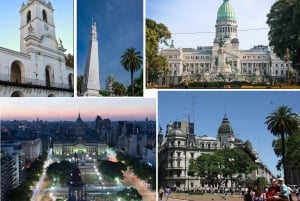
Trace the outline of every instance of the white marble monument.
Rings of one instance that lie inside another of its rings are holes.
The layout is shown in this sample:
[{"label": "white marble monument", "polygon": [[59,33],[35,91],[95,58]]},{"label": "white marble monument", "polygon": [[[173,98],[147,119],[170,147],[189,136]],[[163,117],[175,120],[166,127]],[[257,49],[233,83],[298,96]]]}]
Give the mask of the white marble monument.
[{"label": "white marble monument", "polygon": [[91,37],[90,41],[89,50],[87,57],[85,68],[84,77],[84,79],[81,90],[82,90],[82,95],[85,96],[100,96],[99,92],[100,90],[99,66],[98,47],[98,36],[96,28],[96,22],[93,22],[92,25]]}]

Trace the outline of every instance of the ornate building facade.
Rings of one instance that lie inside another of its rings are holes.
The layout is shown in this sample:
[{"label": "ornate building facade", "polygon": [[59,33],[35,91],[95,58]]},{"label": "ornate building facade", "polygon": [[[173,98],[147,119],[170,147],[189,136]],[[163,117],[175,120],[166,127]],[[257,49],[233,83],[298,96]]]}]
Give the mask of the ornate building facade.
[{"label": "ornate building facade", "polygon": [[67,67],[64,53],[66,50],[63,46],[62,41],[56,38],[54,18],[54,9],[51,3],[44,0],[28,0],[26,4],[24,2],[21,6],[20,13],[20,52],[1,47],[0,48],[0,96],[11,96],[15,97],[26,96],[32,96],[36,97],[40,96],[44,97],[63,96],[69,97],[73,96],[73,81],[74,83],[73,67]]},{"label": "ornate building facade", "polygon": [[[209,187],[207,181],[197,176],[191,176],[187,174],[191,159],[195,159],[202,154],[211,153],[219,149],[226,148],[240,148],[246,152],[257,165],[257,169],[248,175],[242,174],[241,182],[245,181],[246,177],[250,177],[251,179],[255,179],[259,177],[264,177],[269,181],[272,175],[269,169],[260,160],[257,153],[253,148],[250,141],[245,142],[235,137],[234,133],[227,116],[225,115],[218,129],[217,137],[211,137],[206,135],[198,136],[194,133],[194,124],[187,122],[170,122],[167,126],[165,138],[161,129],[158,135],[158,155],[159,169],[158,173],[159,181],[159,185],[171,187],[181,191],[203,189]],[[231,186],[229,179],[226,183],[227,187]]]},{"label": "ornate building facade", "polygon": [[71,137],[58,140],[53,143],[53,153],[57,156],[70,156],[76,153],[81,156],[84,155],[88,154],[90,156],[98,156],[106,152],[108,145],[102,142],[100,142],[100,140],[99,136],[88,137],[87,132],[88,129],[86,125],[82,120],[79,114],[77,119],[75,123],[75,127],[74,132],[71,136]]},{"label": "ornate building facade", "polygon": [[184,81],[203,81],[207,82],[212,81],[239,81],[272,83],[276,81],[287,79],[291,81],[296,79],[297,72],[293,69],[289,60],[284,61],[277,57],[273,51],[272,47],[261,45],[255,46],[249,50],[240,50],[239,45],[239,41],[237,31],[237,20],[233,8],[229,2],[229,0],[224,0],[218,11],[217,15],[215,35],[213,46],[199,46],[196,48],[175,48],[173,40],[169,48],[163,49],[159,53],[168,59],[168,67],[159,80],[160,84],[171,84],[169,83],[177,84]]}]

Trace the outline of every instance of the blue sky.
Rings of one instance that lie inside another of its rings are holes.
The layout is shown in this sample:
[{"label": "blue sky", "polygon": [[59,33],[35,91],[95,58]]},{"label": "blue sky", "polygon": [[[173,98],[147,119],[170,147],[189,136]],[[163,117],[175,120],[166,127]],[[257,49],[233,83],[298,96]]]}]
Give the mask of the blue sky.
[{"label": "blue sky", "polygon": [[[163,0],[165,1],[157,0],[148,0],[146,6],[146,17],[153,19],[158,22],[166,25],[172,33],[183,33],[206,32],[213,32],[211,33],[193,34],[177,35],[173,34],[174,43],[175,47],[179,47],[184,48],[184,47],[195,48],[198,46],[209,46],[213,45],[213,40],[215,36],[215,27],[218,9],[224,0],[212,0],[214,1],[206,0]],[[238,25],[238,30],[268,28],[266,21],[267,20],[266,16],[275,0],[230,0],[230,3],[234,9]],[[249,31],[238,31],[238,37],[240,40],[240,49],[249,49],[256,45],[268,45],[268,29],[263,30]]]},{"label": "blue sky", "polygon": [[[284,105],[292,108],[292,111],[299,114],[300,112],[300,93],[291,91],[233,91],[229,92],[215,91],[205,92],[207,91],[189,92],[178,91],[172,92],[163,91],[165,92],[158,92],[158,123],[163,129],[165,135],[167,123],[171,121],[187,121],[189,114],[191,119],[195,124],[195,133],[200,136],[205,134],[216,138],[218,129],[226,112],[236,137],[244,141],[248,140],[252,142],[254,149],[258,151],[261,159],[276,176],[277,174],[276,166],[278,159],[274,153],[272,146],[272,140],[276,138],[267,130],[267,126],[264,124],[265,118],[279,106]],[[193,110],[193,96],[194,98],[194,113]]]},{"label": "blue sky", "polygon": [[[22,4],[27,2],[27,0],[15,0],[11,1],[9,0],[1,1],[0,12],[0,18],[1,16],[0,25],[1,29],[0,46],[16,51],[20,51],[20,30],[19,32],[20,24],[20,16],[19,12]],[[73,54],[73,0],[50,0],[54,8],[54,20],[56,27],[56,37],[61,39],[65,48],[67,49],[66,53],[70,53]]]},{"label": "blue sky", "polygon": [[[90,38],[92,19],[92,17],[97,24],[100,74],[101,89],[105,89],[105,80],[111,73],[116,79],[116,81],[122,83],[127,87],[130,83],[130,73],[124,70],[124,69],[120,62],[122,56],[126,49],[132,47],[141,52],[141,57],[143,54],[143,1],[141,0],[92,0],[84,1],[86,0],[77,0],[77,55],[78,76],[83,74],[87,56]],[[136,72],[133,77],[138,77],[141,72]]]}]

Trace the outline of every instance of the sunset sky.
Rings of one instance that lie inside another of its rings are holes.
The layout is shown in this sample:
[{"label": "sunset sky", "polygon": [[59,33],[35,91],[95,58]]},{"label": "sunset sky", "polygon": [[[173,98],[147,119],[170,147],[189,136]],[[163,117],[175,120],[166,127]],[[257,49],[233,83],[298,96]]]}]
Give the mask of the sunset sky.
[{"label": "sunset sky", "polygon": [[53,121],[68,120],[75,121],[80,111],[81,116],[84,121],[95,120],[97,114],[103,118],[108,118],[113,121],[120,120],[144,120],[147,118],[150,120],[155,120],[156,116],[156,100],[149,98],[97,98],[87,98],[83,99],[77,98],[57,98],[53,99],[49,98],[24,98],[20,99],[0,99],[0,116],[1,120],[35,120],[38,118],[41,120],[48,120]]}]

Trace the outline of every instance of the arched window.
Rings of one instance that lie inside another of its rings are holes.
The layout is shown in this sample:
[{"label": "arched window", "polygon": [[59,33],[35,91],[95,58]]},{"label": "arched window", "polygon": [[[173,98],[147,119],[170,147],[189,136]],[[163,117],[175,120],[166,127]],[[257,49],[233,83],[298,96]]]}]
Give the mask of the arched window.
[{"label": "arched window", "polygon": [[43,21],[47,22],[47,14],[45,10],[43,10],[42,13],[43,17]]},{"label": "arched window", "polygon": [[50,71],[48,67],[45,69],[46,81],[46,86],[49,87],[50,87]]},{"label": "arched window", "polygon": [[28,11],[27,14],[27,22],[28,24],[31,20],[31,11]]},{"label": "arched window", "polygon": [[24,95],[22,92],[18,91],[14,91],[11,95],[11,97],[23,97]]},{"label": "arched window", "polygon": [[21,83],[22,81],[21,69],[21,65],[20,62],[16,61],[14,61],[11,66],[11,75],[10,73],[11,82]]},{"label": "arched window", "polygon": [[68,77],[69,85],[69,89],[73,89],[73,75],[71,72]]}]

